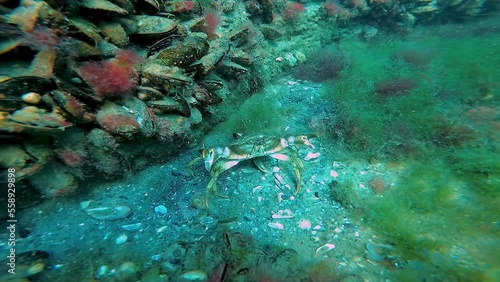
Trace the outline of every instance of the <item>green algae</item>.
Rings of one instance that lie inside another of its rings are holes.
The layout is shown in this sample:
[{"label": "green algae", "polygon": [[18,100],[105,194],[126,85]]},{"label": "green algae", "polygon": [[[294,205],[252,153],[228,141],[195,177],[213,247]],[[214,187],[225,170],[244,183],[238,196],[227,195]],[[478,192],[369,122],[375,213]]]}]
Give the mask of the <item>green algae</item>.
[{"label": "green algae", "polygon": [[[397,247],[409,265],[392,272],[393,278],[402,281],[417,281],[419,277],[443,280],[478,281],[494,281],[499,278],[499,259],[492,253],[498,253],[498,227],[500,174],[498,126],[500,103],[498,89],[500,58],[494,54],[498,48],[499,36],[478,37],[465,35],[465,37],[443,40],[439,36],[415,37],[405,41],[392,41],[387,44],[351,42],[340,43],[352,61],[352,67],[344,71],[340,79],[329,83],[324,92],[325,97],[335,102],[339,111],[326,137],[337,143],[344,151],[337,154],[346,160],[350,158],[379,159],[400,164],[404,167],[394,187],[384,192],[382,196],[363,195],[356,191],[353,183],[332,184],[333,197],[382,237],[384,241]],[[374,92],[377,81],[410,76],[418,81],[417,85],[406,93],[383,97]],[[433,58],[419,67],[393,58],[402,50],[421,50]],[[415,273],[427,273],[424,277]]]},{"label": "green algae", "polygon": [[273,135],[280,131],[286,120],[287,113],[282,109],[280,109],[276,106],[279,102],[278,98],[265,93],[254,94],[243,103],[233,103],[237,105],[237,109],[232,108],[227,111],[231,111],[231,118],[221,125],[218,126],[216,130],[220,131],[226,135],[231,136],[232,133],[241,133],[250,134],[254,133],[265,134],[269,134]]}]

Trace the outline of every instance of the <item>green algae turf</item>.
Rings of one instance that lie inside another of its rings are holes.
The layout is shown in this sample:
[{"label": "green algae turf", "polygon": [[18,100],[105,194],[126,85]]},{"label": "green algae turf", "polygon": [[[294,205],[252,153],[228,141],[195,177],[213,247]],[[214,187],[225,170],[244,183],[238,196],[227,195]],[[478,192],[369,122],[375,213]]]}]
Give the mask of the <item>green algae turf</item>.
[{"label": "green algae turf", "polygon": [[[497,130],[500,106],[498,88],[500,58],[494,54],[498,48],[499,36],[478,37],[464,33],[461,38],[444,39],[439,36],[414,37],[403,41],[364,43],[357,41],[345,41],[340,44],[351,60],[351,67],[344,71],[341,78],[327,84],[323,95],[338,104],[338,115],[332,120],[328,135],[341,151],[335,154],[346,160],[356,158],[384,160],[388,162],[404,163],[406,167],[394,187],[379,196],[357,195],[352,182],[333,185],[334,197],[381,236],[385,242],[396,246],[411,267],[404,267],[391,273],[395,279],[413,278],[405,281],[415,281],[422,277],[413,274],[425,272],[435,279],[470,281],[493,281],[499,278],[498,266],[500,262],[494,253],[498,253],[498,228],[500,173],[500,148]],[[385,97],[374,92],[377,81],[409,76],[418,82],[410,92]],[[418,67],[394,58],[394,54],[407,49],[424,52],[432,57],[429,63]],[[467,116],[467,111],[479,107],[493,109],[492,116],[473,120]]]}]

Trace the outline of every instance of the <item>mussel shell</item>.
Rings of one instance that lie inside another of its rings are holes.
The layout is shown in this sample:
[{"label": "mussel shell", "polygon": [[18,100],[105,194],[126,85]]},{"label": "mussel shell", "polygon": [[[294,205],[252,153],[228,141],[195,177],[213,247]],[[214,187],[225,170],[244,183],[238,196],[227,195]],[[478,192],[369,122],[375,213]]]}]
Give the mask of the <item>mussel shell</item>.
[{"label": "mussel shell", "polygon": [[18,36],[23,34],[23,32],[18,26],[14,24],[1,21],[0,24],[0,37],[9,37]]},{"label": "mussel shell", "polygon": [[7,53],[15,49],[19,46],[20,46],[22,42],[22,38],[20,37],[12,37],[14,38],[2,39],[0,42],[0,55]]},{"label": "mussel shell", "polygon": [[103,40],[103,39],[99,33],[99,28],[89,21],[86,20],[81,18],[75,18],[71,19],[68,19],[69,23],[69,27],[75,29],[76,32],[81,34],[85,36],[87,40],[83,39],[86,43],[90,40],[94,42],[94,44],[96,44]]},{"label": "mussel shell", "polygon": [[90,113],[86,105],[71,95],[67,92],[59,90],[50,91],[50,95],[57,105],[63,109],[67,113],[78,121],[81,122],[86,123],[94,121],[95,119],[94,115]]},{"label": "mussel shell", "polygon": [[58,88],[71,94],[71,95],[76,97],[89,106],[95,106],[101,104],[102,100],[99,96],[95,95],[94,94],[90,87],[82,86],[77,86],[73,84],[60,79],[55,79],[56,85],[57,83]]},{"label": "mussel shell", "polygon": [[186,72],[195,72],[199,76],[204,76],[211,72],[214,68],[224,57],[229,51],[230,48],[228,40],[222,40],[212,41],[210,45],[209,53],[185,68]]},{"label": "mussel shell", "polygon": [[227,36],[231,42],[233,42],[236,46],[240,46],[245,44],[248,40],[248,35],[249,37],[250,32],[249,28],[244,28],[233,31],[230,31],[228,36]]},{"label": "mussel shell", "polygon": [[146,57],[149,57],[159,51],[166,48],[171,45],[174,40],[177,40],[182,38],[183,37],[182,35],[174,34],[168,34],[167,36],[161,39],[148,48],[148,51]]},{"label": "mussel shell", "polygon": [[128,14],[127,10],[124,9],[106,0],[84,0],[80,1],[77,2],[80,2],[80,7],[96,12],[102,12],[116,14],[124,15]]},{"label": "mussel shell", "polygon": [[185,116],[185,113],[184,108],[179,102],[174,99],[170,97],[164,97],[164,98],[160,100],[148,101],[147,104],[150,107],[154,109],[158,109],[161,113],[177,113],[182,115]]},{"label": "mussel shell", "polygon": [[175,84],[188,85],[192,83],[193,79],[183,73],[182,69],[175,67],[170,67],[161,65],[153,61],[148,59],[142,65],[141,70],[143,77],[147,79],[156,85],[166,85]]},{"label": "mussel shell", "polygon": [[207,53],[209,47],[208,42],[204,39],[196,37],[189,37],[182,41],[183,42],[178,42],[159,51],[150,58],[161,65],[170,66],[186,66],[201,58],[201,57]]},{"label": "mussel shell", "polygon": [[209,79],[205,79],[203,80],[198,82],[198,84],[211,91],[218,90],[219,90],[225,87],[222,81],[218,80]]},{"label": "mussel shell", "polygon": [[28,106],[16,111],[11,115],[5,115],[0,120],[0,132],[13,133],[38,133],[45,132],[50,133],[61,132],[73,125],[73,124],[64,120],[64,117],[59,114],[54,112],[48,113],[42,110],[32,106]]},{"label": "mussel shell", "polygon": [[235,63],[228,60],[223,60],[217,67],[216,72],[222,77],[223,77],[227,79],[238,79],[244,74],[248,73],[248,69],[240,65]]},{"label": "mussel shell", "polygon": [[30,92],[36,92],[42,94],[44,94],[52,90],[58,89],[56,83],[51,79],[41,77],[33,76],[22,76],[8,79],[4,81],[0,82],[0,92],[7,97],[19,97],[24,94]]},{"label": "mussel shell", "polygon": [[[167,34],[171,32],[176,29],[177,23],[174,21],[164,17],[155,16],[139,15],[133,15],[126,18],[133,20],[136,24],[135,28],[130,29],[132,32],[132,34],[143,35],[162,35]],[[127,26],[124,26],[126,30],[127,30]]]},{"label": "mussel shell", "polygon": [[189,118],[191,115],[191,109],[189,105],[184,96],[178,95],[174,97],[164,97],[163,99],[154,101],[148,101],[147,104],[150,108],[157,109],[161,113],[176,113],[182,116]]}]

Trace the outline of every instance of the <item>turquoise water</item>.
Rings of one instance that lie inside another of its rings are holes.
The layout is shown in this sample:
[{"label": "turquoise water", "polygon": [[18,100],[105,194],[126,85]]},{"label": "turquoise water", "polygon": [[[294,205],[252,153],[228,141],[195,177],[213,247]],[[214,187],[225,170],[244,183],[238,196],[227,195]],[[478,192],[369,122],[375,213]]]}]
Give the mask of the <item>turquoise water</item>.
[{"label": "turquoise water", "polygon": [[252,1],[1,1],[0,74],[0,150],[3,186],[1,219],[0,248],[3,256],[0,281],[499,281],[499,262],[500,113],[499,89],[500,45],[498,6],[494,1],[403,1]]}]

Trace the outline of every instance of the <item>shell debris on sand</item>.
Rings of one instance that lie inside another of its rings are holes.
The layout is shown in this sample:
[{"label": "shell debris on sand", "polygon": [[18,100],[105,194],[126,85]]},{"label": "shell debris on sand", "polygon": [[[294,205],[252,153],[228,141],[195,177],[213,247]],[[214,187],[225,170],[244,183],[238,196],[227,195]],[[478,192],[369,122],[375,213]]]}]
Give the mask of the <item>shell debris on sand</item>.
[{"label": "shell debris on sand", "polygon": [[326,253],[334,249],[335,249],[336,246],[333,244],[327,243],[317,248],[315,254],[318,256],[322,256],[326,255]]},{"label": "shell debris on sand", "polygon": [[115,243],[116,245],[120,245],[126,242],[127,242],[128,238],[128,236],[124,234],[122,234],[115,239]]},{"label": "shell debris on sand", "polygon": [[275,219],[285,219],[292,218],[294,217],[294,213],[291,210],[287,209],[283,209],[285,210],[280,210],[277,212],[273,214],[272,213],[272,218]]},{"label": "shell debris on sand", "polygon": [[205,281],[208,279],[208,275],[203,271],[199,270],[193,270],[185,272],[178,277],[177,281],[183,282],[198,281]]},{"label": "shell debris on sand", "polygon": [[117,205],[119,206],[110,207],[106,206],[88,209],[84,209],[87,214],[95,219],[102,220],[109,220],[111,221],[125,218],[130,215],[131,211],[131,207],[124,205]]},{"label": "shell debris on sand", "polygon": [[267,224],[269,225],[268,226],[274,229],[278,229],[280,230],[284,229],[284,225],[278,222],[271,222]]}]

